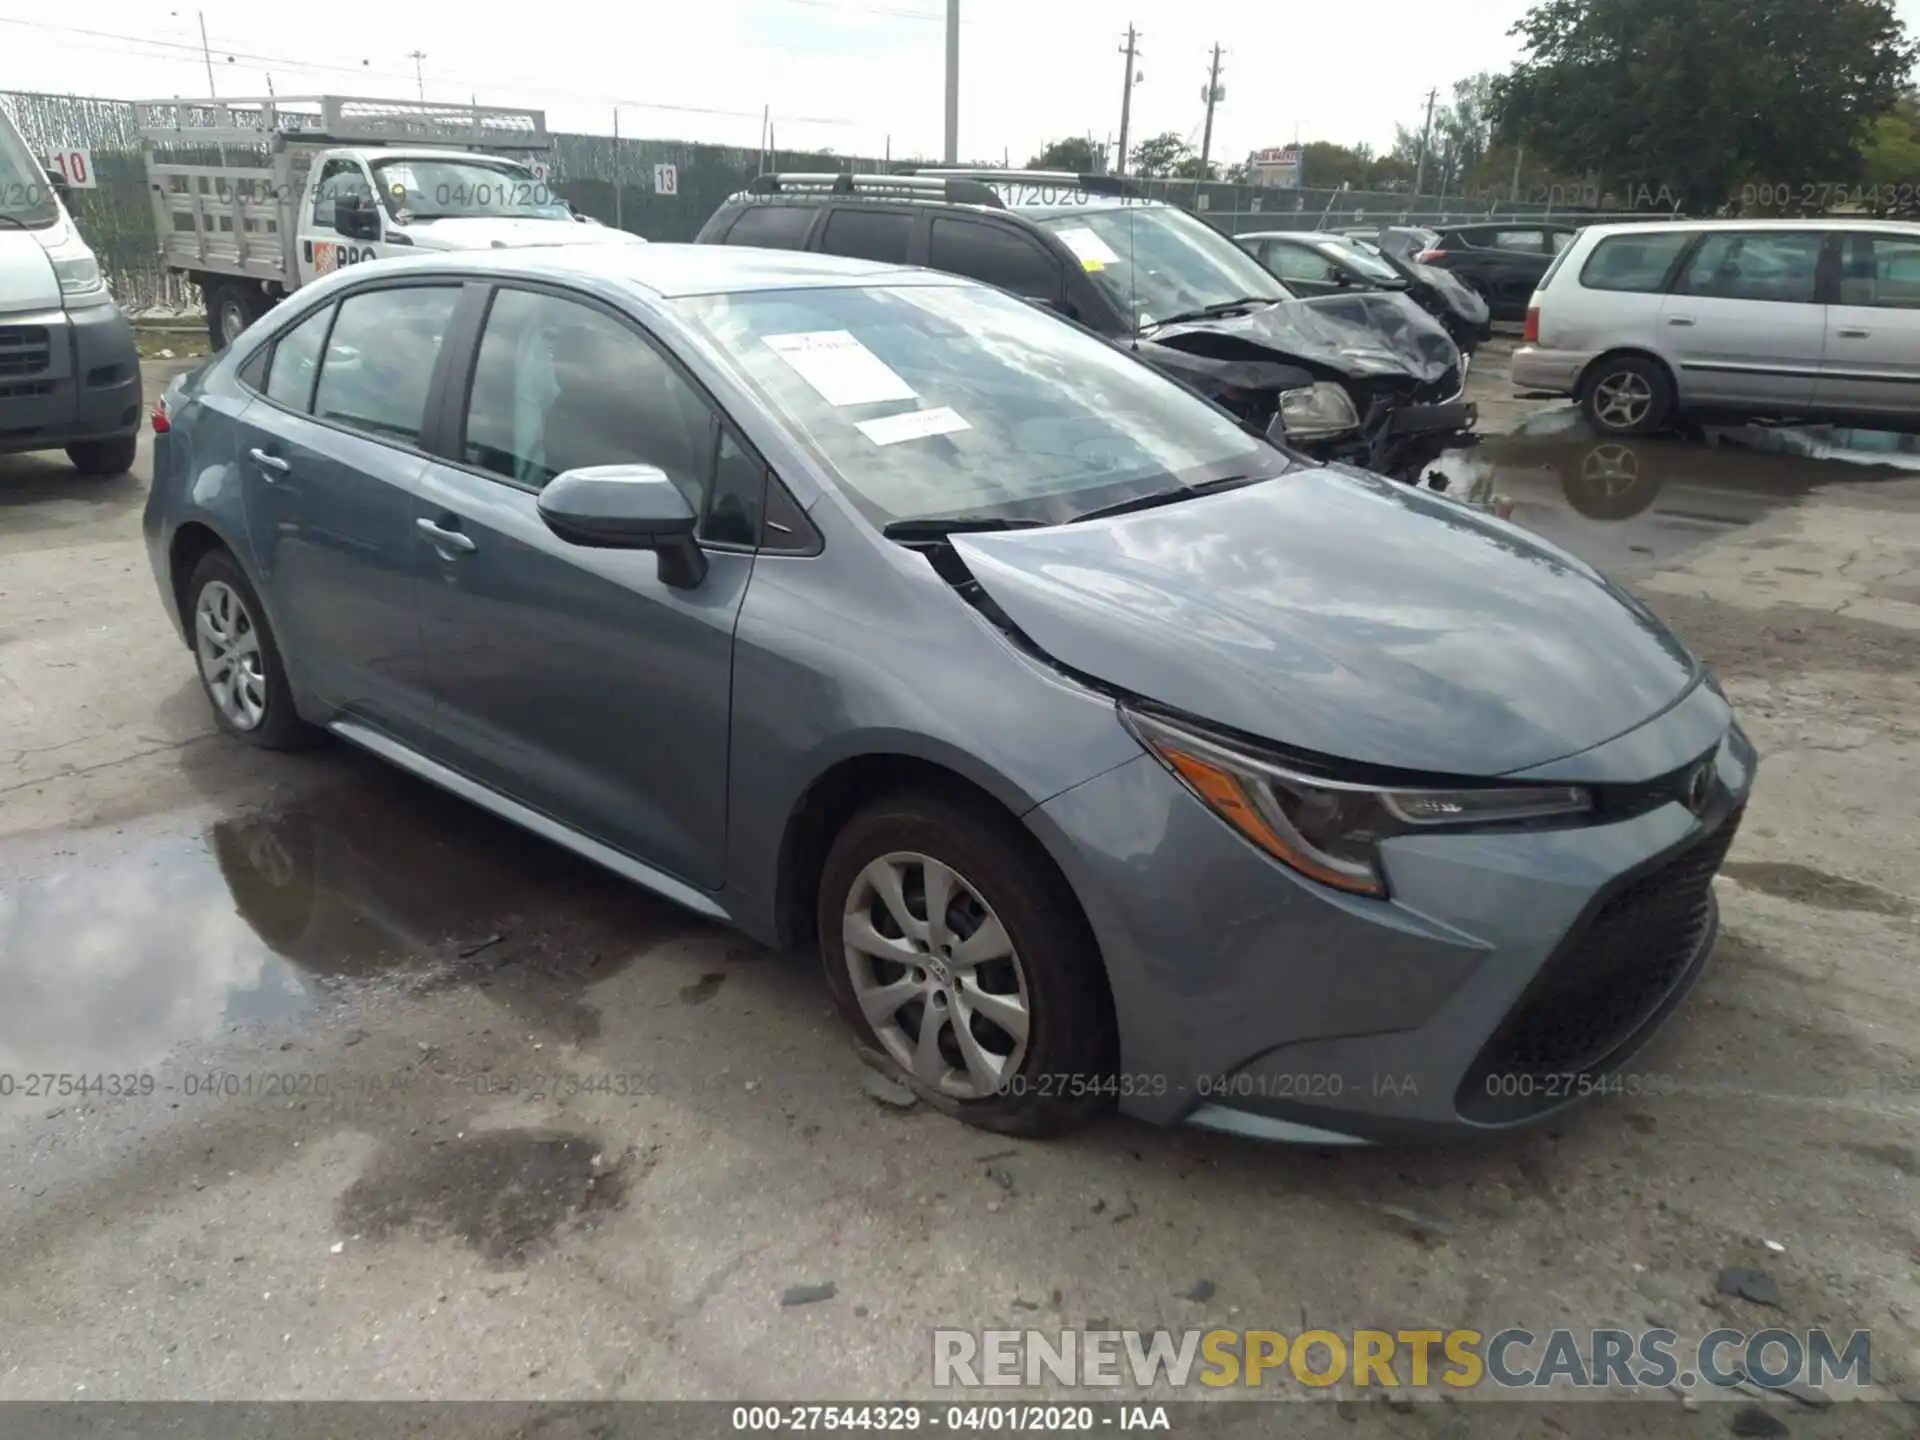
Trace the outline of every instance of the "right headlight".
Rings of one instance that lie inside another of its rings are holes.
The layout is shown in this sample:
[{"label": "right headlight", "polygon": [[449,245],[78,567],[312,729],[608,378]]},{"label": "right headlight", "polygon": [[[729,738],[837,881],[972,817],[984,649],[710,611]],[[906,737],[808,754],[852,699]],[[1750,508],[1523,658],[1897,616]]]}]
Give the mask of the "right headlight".
[{"label": "right headlight", "polygon": [[1358,427],[1359,421],[1351,400],[1343,387],[1334,383],[1323,382],[1280,392],[1277,417],[1287,437],[1297,440],[1321,438],[1350,431]]},{"label": "right headlight", "polygon": [[1387,892],[1377,845],[1389,836],[1455,826],[1508,824],[1553,817],[1576,817],[1592,811],[1592,794],[1580,786],[1490,783],[1466,788],[1390,788],[1308,775],[1250,749],[1122,704],[1120,714],[1131,730],[1198,798],[1250,842],[1298,872],[1320,882],[1353,893],[1384,898]]}]

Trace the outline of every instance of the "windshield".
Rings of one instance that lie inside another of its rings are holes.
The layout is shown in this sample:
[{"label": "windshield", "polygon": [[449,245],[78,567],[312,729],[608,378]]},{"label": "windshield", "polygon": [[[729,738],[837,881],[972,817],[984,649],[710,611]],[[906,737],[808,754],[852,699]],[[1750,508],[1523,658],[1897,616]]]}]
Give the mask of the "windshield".
[{"label": "windshield", "polygon": [[34,229],[53,225],[59,214],[52,189],[41,166],[33,156],[4,110],[0,110],[0,218],[0,225],[11,230],[14,221]]},{"label": "windshield", "polygon": [[1394,269],[1360,243],[1340,237],[1329,237],[1311,242],[1325,254],[1345,264],[1369,280],[1387,283],[1400,283],[1400,276]]},{"label": "windshield", "polygon": [[520,218],[572,220],[572,211],[544,183],[536,181],[530,171],[512,163],[449,158],[407,157],[375,161],[372,166],[376,188],[394,219],[403,223],[444,218]]},{"label": "windshield", "polygon": [[1231,418],[1113,345],[999,291],[976,286],[916,285],[891,287],[811,288],[692,298],[679,303],[734,361],[751,388],[812,445],[864,516],[880,528],[904,520],[952,517],[1055,523],[1116,503],[1228,477],[1278,475],[1289,463],[1279,451],[1241,429]]},{"label": "windshield", "polygon": [[1079,212],[1042,221],[1078,256],[1093,279],[1139,327],[1160,319],[1246,298],[1274,301],[1294,298],[1276,278],[1225,236],[1183,211],[1166,206],[1133,206]]}]

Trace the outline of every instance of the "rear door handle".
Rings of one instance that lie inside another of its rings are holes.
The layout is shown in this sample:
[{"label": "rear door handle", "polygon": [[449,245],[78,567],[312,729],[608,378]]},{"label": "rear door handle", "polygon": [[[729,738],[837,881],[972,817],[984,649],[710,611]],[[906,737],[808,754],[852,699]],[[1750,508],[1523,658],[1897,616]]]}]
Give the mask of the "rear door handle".
[{"label": "rear door handle", "polygon": [[1673,316],[1668,318],[1667,324],[1674,326],[1690,327],[1696,323],[1692,317]]},{"label": "rear door handle", "polygon": [[475,542],[459,530],[445,527],[431,519],[421,517],[416,520],[417,529],[444,552],[450,551],[462,554],[471,553],[476,549]]},{"label": "rear door handle", "polygon": [[1839,336],[1846,338],[1868,338],[1870,334],[1869,330],[1858,328],[1842,328],[1837,331]]},{"label": "rear door handle", "polygon": [[271,454],[258,447],[253,447],[248,454],[254,462],[268,472],[283,474],[290,472],[290,463],[283,458]]}]

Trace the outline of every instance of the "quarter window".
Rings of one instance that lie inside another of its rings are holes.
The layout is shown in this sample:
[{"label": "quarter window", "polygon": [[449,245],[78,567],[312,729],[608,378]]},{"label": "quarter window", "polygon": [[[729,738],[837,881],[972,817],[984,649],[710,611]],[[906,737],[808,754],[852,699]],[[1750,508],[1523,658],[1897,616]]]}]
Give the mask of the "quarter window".
[{"label": "quarter window", "polygon": [[417,447],[425,424],[426,403],[441,345],[461,291],[455,286],[382,288],[345,297],[328,342],[314,398],[314,416],[386,440]]},{"label": "quarter window", "polygon": [[1816,298],[1816,276],[1824,235],[1815,231],[1779,232],[1719,232],[1708,234],[1686,266],[1680,288],[1687,294],[1707,297],[1793,303],[1813,303]]},{"label": "quarter window", "polygon": [[270,400],[303,414],[310,411],[321,349],[334,313],[334,306],[323,305],[279,337],[273,346],[265,392]]},{"label": "quarter window", "polygon": [[1036,242],[1003,228],[973,221],[935,218],[931,225],[929,263],[932,268],[975,279],[1024,297],[1050,300],[1060,295],[1062,270],[1057,260]]},{"label": "quarter window", "polygon": [[1588,289],[1638,293],[1654,293],[1662,290],[1675,261],[1693,239],[1695,233],[1684,231],[1660,231],[1644,233],[1626,233],[1606,237],[1597,242],[1581,269],[1578,283]]},{"label": "quarter window", "polygon": [[[705,516],[714,451],[714,416],[704,400],[654,348],[621,322],[588,305],[534,292],[506,289],[495,294],[476,361],[464,443],[466,463],[536,489],[568,469],[613,465],[653,465],[666,472],[697,515]],[[735,494],[743,511],[746,503],[735,478]],[[750,517],[757,530],[758,500]]]}]

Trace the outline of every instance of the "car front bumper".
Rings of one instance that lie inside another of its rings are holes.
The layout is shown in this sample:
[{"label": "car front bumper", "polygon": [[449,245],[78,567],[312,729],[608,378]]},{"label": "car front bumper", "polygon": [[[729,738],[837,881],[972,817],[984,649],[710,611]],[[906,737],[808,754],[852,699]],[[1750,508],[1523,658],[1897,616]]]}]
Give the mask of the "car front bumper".
[{"label": "car front bumper", "polygon": [[74,310],[0,316],[0,357],[8,362],[0,368],[0,455],[61,448],[77,441],[122,438],[139,431],[142,396],[138,357],[130,324],[116,305],[104,304]]},{"label": "car front bumper", "polygon": [[1513,352],[1510,363],[1510,379],[1515,390],[1525,392],[1542,392],[1555,395],[1572,395],[1582,373],[1595,356],[1592,352],[1547,349],[1536,345],[1522,345]]},{"label": "car front bumper", "polygon": [[[1675,799],[1607,822],[1560,830],[1400,837],[1382,847],[1391,900],[1352,897],[1309,882],[1251,847],[1146,754],[1058,796],[1028,817],[1081,897],[1107,963],[1122,1045],[1116,1088],[1122,1110],[1153,1123],[1187,1123],[1259,1137],[1331,1144],[1495,1131],[1537,1121],[1587,1096],[1653,1090],[1659,1082],[1627,1068],[1703,973],[1717,927],[1710,880],[1734,835],[1752,782],[1756,755],[1716,691],[1702,685],[1670,713],[1590,753],[1587,780],[1620,780],[1619,765],[1654,761],[1647,775],[1665,775],[1717,746],[1710,796],[1697,813]],[[1580,756],[1535,778],[1581,779]]]}]

